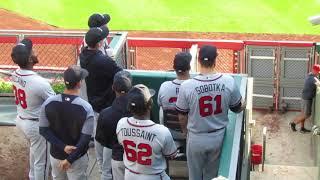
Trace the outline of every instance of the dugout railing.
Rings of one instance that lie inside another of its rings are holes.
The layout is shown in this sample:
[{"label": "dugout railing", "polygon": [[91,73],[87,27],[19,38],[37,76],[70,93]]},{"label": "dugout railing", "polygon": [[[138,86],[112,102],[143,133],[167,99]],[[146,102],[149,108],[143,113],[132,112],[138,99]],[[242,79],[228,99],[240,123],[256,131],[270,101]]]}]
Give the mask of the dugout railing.
[{"label": "dugout railing", "polygon": [[[193,55],[192,67],[194,71],[197,71],[198,65],[196,58],[198,49],[205,44],[211,44],[217,46],[219,49],[218,71],[232,73],[246,73],[255,79],[253,91],[254,96],[253,101],[253,105],[246,110],[245,114],[239,115],[240,119],[243,115],[246,121],[234,121],[234,124],[230,123],[231,128],[226,135],[223,152],[229,153],[222,153],[222,160],[220,165],[219,174],[234,179],[249,179],[249,170],[248,165],[250,157],[250,121],[252,114],[252,107],[257,106],[256,99],[263,98],[262,102],[268,102],[267,98],[271,99],[271,104],[276,110],[280,109],[282,100],[294,101],[294,106],[287,106],[293,108],[300,100],[297,94],[300,87],[296,88],[301,81],[302,74],[306,73],[317,60],[317,55],[315,52],[315,44],[311,42],[265,41],[236,41],[214,40],[188,39],[144,38],[135,38],[127,37],[127,32],[119,32],[111,34],[109,41],[112,48],[114,48],[114,56],[117,63],[125,68],[132,69],[137,69],[132,72],[135,77],[136,82],[143,83],[157,90],[160,86],[161,82],[174,78],[174,73],[168,71],[172,70],[172,59],[176,52],[181,51],[190,51]],[[10,55],[11,49],[18,41],[24,37],[30,37],[34,41],[35,49],[39,55],[39,59],[44,63],[36,67],[36,70],[55,72],[60,72],[65,69],[68,65],[75,64],[78,57],[78,50],[83,38],[84,32],[72,31],[15,31],[0,30],[0,69],[13,69],[18,68],[11,61]],[[264,88],[267,83],[271,83],[267,87],[271,89],[271,94],[265,94],[259,92],[259,88]],[[157,122],[157,106],[153,112]],[[269,108],[269,104],[265,103],[261,108]],[[269,77],[271,73],[271,78],[260,79],[265,75]],[[152,72],[151,69],[157,69],[163,71]],[[266,72],[268,68],[271,72]],[[235,79],[239,76],[235,74]],[[298,70],[302,67],[303,71]]]}]

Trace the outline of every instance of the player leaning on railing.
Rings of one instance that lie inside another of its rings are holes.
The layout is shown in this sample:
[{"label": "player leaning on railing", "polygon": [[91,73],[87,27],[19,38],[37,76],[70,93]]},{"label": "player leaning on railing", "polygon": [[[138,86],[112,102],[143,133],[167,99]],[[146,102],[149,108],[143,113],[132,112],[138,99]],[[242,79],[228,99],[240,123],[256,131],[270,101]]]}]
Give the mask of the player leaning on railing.
[{"label": "player leaning on railing", "polygon": [[320,85],[319,79],[318,78],[320,70],[320,65],[316,64],[312,67],[312,72],[311,72],[307,75],[305,79],[304,86],[302,94],[301,113],[297,116],[294,119],[290,124],[292,131],[296,131],[296,125],[301,123],[301,127],[300,132],[302,133],[306,133],[311,132],[310,130],[305,128],[304,124],[306,119],[307,119],[311,116],[312,112],[312,107],[313,101],[316,95],[316,87]]},{"label": "player leaning on railing", "polygon": [[13,72],[12,77],[13,90],[15,95],[15,102],[17,106],[17,110],[16,127],[22,130],[30,145],[30,163],[29,180],[43,180],[48,179],[48,172],[50,164],[48,155],[49,151],[48,143],[39,133],[39,115],[41,106],[46,99],[55,94],[47,80],[41,77],[35,72],[33,70],[33,66],[39,62],[32,49],[32,42],[28,39],[23,39],[20,43],[13,47],[11,55],[13,62],[19,65],[20,68]]}]

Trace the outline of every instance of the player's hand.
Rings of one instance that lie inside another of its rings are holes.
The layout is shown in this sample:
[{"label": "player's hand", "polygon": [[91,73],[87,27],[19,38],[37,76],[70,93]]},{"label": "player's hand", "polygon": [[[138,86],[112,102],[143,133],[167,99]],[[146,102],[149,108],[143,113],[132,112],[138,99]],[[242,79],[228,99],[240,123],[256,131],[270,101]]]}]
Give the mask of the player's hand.
[{"label": "player's hand", "polygon": [[59,167],[62,171],[67,171],[71,166],[71,165],[66,159],[61,161],[60,160]]},{"label": "player's hand", "polygon": [[66,145],[64,149],[64,152],[68,154],[70,154],[77,149],[77,147],[68,145]]},{"label": "player's hand", "polygon": [[185,137],[186,139],[187,135],[187,130],[183,131],[182,132],[183,137]]}]

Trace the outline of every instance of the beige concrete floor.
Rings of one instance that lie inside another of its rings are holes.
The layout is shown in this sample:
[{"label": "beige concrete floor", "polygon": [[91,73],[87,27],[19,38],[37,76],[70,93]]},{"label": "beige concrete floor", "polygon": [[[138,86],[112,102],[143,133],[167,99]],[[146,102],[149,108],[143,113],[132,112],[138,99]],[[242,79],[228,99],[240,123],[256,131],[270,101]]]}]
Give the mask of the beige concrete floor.
[{"label": "beige concrete floor", "polygon": [[[260,111],[254,111],[253,115],[253,119],[256,120],[256,125],[253,131],[253,136],[252,141],[256,144],[262,144],[262,128],[267,126],[266,156],[265,163],[266,167],[264,172],[251,172],[251,179],[256,180],[276,180],[280,179],[301,180],[310,180],[317,179],[318,175],[317,167],[315,169],[315,160],[316,158],[313,146],[314,141],[311,133],[303,134],[299,132],[300,126],[297,126],[298,131],[294,132],[290,129],[289,124],[298,113],[299,112],[288,112],[283,114],[271,113]],[[312,123],[308,119],[305,124],[307,129],[311,129]]]}]

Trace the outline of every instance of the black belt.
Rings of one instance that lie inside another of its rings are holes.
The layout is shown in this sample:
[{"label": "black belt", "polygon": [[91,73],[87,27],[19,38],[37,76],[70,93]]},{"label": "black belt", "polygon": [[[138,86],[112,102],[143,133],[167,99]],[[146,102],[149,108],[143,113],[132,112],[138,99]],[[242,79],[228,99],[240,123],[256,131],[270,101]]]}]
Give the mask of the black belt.
[{"label": "black belt", "polygon": [[213,133],[221,130],[225,128],[226,127],[223,127],[221,128],[209,131],[206,133]]},{"label": "black belt", "polygon": [[39,118],[24,118],[20,116],[18,117],[22,120],[38,121],[39,121]]}]

